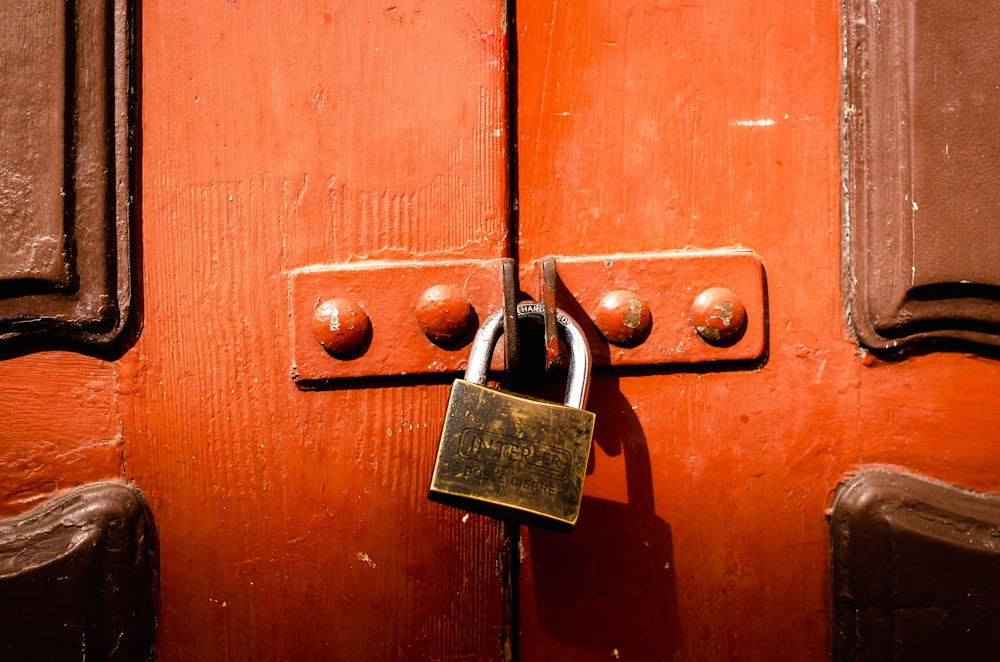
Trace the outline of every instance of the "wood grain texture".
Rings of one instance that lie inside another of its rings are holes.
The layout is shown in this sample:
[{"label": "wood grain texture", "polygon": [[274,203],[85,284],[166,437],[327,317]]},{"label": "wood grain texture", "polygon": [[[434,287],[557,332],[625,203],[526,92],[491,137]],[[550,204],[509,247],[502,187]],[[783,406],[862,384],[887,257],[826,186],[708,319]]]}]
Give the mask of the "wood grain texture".
[{"label": "wood grain texture", "polygon": [[579,529],[568,541],[530,532],[522,585],[522,660],[621,660],[829,659],[829,547],[825,513],[837,483],[861,467],[889,465],[980,490],[1000,490],[994,443],[1000,411],[990,385],[1000,378],[998,362],[952,353],[922,355],[894,365],[863,360],[843,321],[840,276],[839,154],[839,4],[835,2],[632,2],[519,2],[520,258],[745,245],[763,257],[769,297],[770,345],[767,363],[755,371],[597,375],[589,402],[597,417],[594,471],[587,479]]},{"label": "wood grain texture", "polygon": [[492,522],[427,502],[426,494],[448,394],[447,385],[363,384],[305,393],[293,383],[287,272],[300,267],[378,256],[383,258],[496,257],[505,245],[502,33],[499,10],[491,3],[261,3],[221,2],[143,3],[143,208],[145,323],[142,337],[120,363],[126,475],[148,498],[160,535],[162,601],[157,647],[159,660],[365,660],[498,659],[501,649],[500,584],[496,572],[499,539]]}]

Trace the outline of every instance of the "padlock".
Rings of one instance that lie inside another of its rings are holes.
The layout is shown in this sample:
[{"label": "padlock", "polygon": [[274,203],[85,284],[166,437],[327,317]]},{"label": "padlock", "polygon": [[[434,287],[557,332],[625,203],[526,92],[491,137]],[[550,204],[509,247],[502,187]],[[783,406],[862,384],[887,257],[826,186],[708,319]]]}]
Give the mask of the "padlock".
[{"label": "padlock", "polygon": [[[561,310],[555,313],[569,353],[568,377],[564,405],[484,386],[493,351],[502,331],[502,312],[493,313],[482,325],[473,342],[464,379],[454,380],[429,493],[431,500],[475,512],[552,529],[571,530],[579,514],[584,479],[589,458],[595,415],[584,410],[590,379],[590,351],[582,328]],[[518,318],[543,319],[542,303],[522,303],[517,306]]]}]

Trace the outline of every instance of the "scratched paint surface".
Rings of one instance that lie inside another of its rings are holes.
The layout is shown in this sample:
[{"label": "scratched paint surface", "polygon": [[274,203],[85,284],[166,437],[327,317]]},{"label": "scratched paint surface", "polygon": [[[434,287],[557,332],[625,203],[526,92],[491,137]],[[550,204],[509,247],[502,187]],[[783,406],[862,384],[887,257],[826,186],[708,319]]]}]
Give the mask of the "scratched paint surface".
[{"label": "scratched paint surface", "polygon": [[577,531],[566,539],[532,531],[527,540],[522,591],[523,660],[820,660],[829,658],[828,545],[825,513],[831,493],[845,476],[863,466],[886,465],[979,489],[1000,491],[994,444],[1000,409],[990,394],[1000,374],[998,362],[957,353],[919,355],[897,365],[862,360],[842,321],[838,141],[840,3],[825,0],[730,2],[531,1],[519,3],[520,258],[745,245],[760,254],[766,267],[770,317],[769,358],[761,369],[720,373],[617,374],[596,376],[589,405],[597,413],[595,458]]}]

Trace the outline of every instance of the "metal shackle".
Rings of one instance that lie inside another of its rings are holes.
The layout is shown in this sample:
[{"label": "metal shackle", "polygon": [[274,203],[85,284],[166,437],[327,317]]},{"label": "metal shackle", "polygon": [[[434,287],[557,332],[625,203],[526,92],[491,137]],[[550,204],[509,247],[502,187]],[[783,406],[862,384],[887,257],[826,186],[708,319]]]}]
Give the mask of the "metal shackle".
[{"label": "metal shackle", "polygon": [[[586,403],[590,381],[591,355],[585,334],[577,322],[561,310],[556,309],[556,318],[569,352],[568,376],[564,404],[577,409],[583,409]],[[473,341],[464,378],[471,383],[485,384],[488,370],[496,344],[503,332],[502,311],[497,311],[488,317],[478,331]],[[539,303],[522,303],[517,305],[517,317],[544,320],[544,306]]]}]

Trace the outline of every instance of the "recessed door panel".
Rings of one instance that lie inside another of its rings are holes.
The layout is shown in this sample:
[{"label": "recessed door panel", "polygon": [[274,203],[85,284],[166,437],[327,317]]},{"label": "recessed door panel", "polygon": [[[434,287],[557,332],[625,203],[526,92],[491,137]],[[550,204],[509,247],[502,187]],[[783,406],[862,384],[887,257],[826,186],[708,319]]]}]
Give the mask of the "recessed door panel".
[{"label": "recessed door panel", "polygon": [[1000,264],[995,257],[1000,249],[1000,236],[995,230],[1000,200],[995,183],[1000,174],[1000,131],[995,120],[1000,107],[994,64],[1000,52],[1000,12],[993,5],[966,0],[945,3],[900,0],[882,3],[851,1],[845,7],[846,96],[844,101],[845,151],[845,219],[848,225],[848,275],[844,285],[850,305],[851,323],[862,344],[873,349],[896,349],[926,338],[955,338],[996,346],[1000,341]]}]

